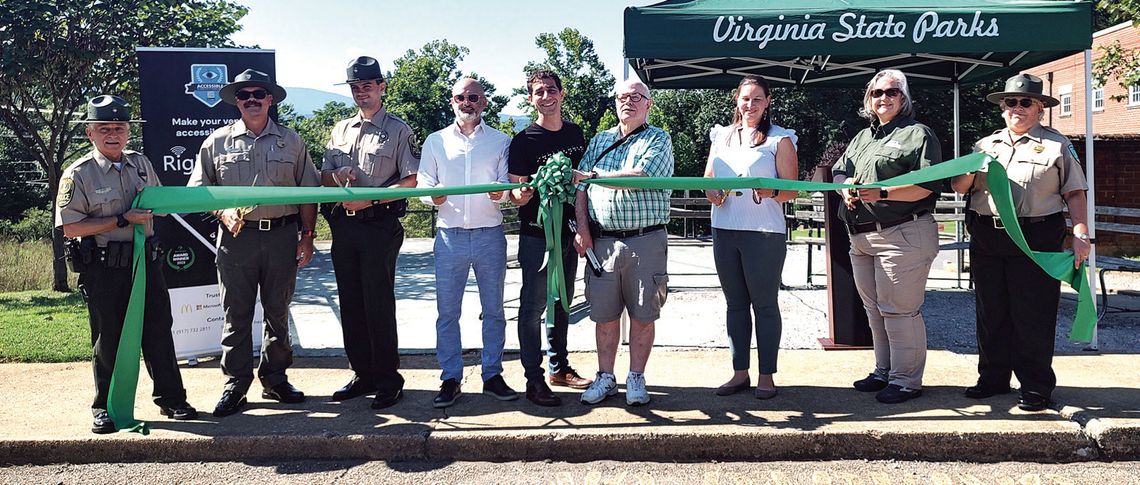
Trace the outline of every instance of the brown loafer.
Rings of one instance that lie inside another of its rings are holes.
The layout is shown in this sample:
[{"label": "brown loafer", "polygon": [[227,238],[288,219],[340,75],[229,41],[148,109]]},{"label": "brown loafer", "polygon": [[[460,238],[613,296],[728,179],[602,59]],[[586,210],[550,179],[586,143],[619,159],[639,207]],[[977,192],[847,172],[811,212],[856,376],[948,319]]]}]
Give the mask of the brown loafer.
[{"label": "brown loafer", "polygon": [[557,374],[551,374],[548,378],[550,385],[568,387],[575,389],[586,389],[594,382],[590,379],[581,377],[577,372],[571,369]]}]

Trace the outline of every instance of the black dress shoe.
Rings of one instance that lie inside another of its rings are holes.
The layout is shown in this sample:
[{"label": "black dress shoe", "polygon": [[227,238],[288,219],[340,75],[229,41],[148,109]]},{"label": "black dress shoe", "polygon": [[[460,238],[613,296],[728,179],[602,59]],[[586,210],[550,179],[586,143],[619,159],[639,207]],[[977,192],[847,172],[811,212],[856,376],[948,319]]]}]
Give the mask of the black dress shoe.
[{"label": "black dress shoe", "polygon": [[117,430],[107,411],[100,411],[95,415],[91,429],[92,432],[96,434],[106,434],[113,433]]},{"label": "black dress shoe", "polygon": [[448,379],[442,383],[440,392],[436,396],[433,401],[433,406],[436,408],[445,408],[454,404],[461,394],[461,390],[459,382],[454,379]]},{"label": "black dress shoe", "polygon": [[283,403],[300,403],[305,401],[305,394],[292,386],[289,382],[285,381],[270,388],[263,390],[262,398],[274,400]]},{"label": "black dress shoe", "polygon": [[556,407],[562,404],[561,398],[554,394],[548,385],[543,380],[539,379],[528,382],[526,386],[525,398],[537,405],[547,407]]},{"label": "black dress shoe", "polygon": [[198,418],[198,413],[196,409],[191,406],[186,402],[181,403],[171,407],[160,406],[160,413],[175,420],[192,420]]},{"label": "black dress shoe", "polygon": [[354,375],[352,379],[343,387],[332,394],[332,401],[342,401],[369,394],[376,392],[376,388],[375,383],[367,382]]},{"label": "black dress shoe", "polygon": [[1031,391],[1022,391],[1022,392],[1018,401],[1018,408],[1025,411],[1029,411],[1033,412],[1038,411],[1042,411],[1048,408],[1052,405],[1051,399],[1038,393]]},{"label": "black dress shoe", "polygon": [[891,404],[900,403],[921,396],[923,390],[919,389],[910,389],[894,384],[890,384],[876,394],[876,398],[879,402]]},{"label": "black dress shoe", "polygon": [[485,381],[483,385],[483,393],[502,401],[512,401],[518,398],[517,392],[510,388],[500,374],[493,377]]},{"label": "black dress shoe", "polygon": [[373,409],[383,409],[391,406],[397,403],[403,396],[401,388],[394,391],[378,391],[370,406]]},{"label": "black dress shoe", "polygon": [[247,402],[244,392],[238,392],[237,390],[227,389],[223,393],[220,399],[212,413],[213,417],[222,417],[231,415],[240,411],[246,406]]},{"label": "black dress shoe", "polygon": [[873,373],[865,378],[854,382],[853,386],[857,391],[864,392],[877,392],[883,390],[888,386],[888,382],[884,380],[880,377]]},{"label": "black dress shoe", "polygon": [[1010,387],[998,388],[985,386],[980,383],[965,389],[964,394],[967,398],[976,399],[985,399],[997,395],[1010,393]]}]

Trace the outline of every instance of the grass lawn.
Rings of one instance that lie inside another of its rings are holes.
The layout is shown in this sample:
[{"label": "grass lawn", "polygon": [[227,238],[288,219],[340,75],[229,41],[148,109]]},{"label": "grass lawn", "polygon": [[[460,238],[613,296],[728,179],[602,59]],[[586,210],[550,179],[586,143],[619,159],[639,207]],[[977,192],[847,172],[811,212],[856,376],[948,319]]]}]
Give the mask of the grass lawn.
[{"label": "grass lawn", "polygon": [[79,292],[61,293],[50,291],[24,291],[22,292],[0,293],[0,362],[58,362],[83,361],[91,358],[90,336],[85,304]]}]

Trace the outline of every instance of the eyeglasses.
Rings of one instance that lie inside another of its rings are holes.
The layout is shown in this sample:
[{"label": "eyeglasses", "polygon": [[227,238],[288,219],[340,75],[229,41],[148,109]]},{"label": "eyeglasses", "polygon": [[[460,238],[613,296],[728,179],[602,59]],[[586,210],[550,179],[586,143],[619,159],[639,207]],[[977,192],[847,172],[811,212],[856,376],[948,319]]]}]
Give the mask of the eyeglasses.
[{"label": "eyeglasses", "polygon": [[477,103],[480,99],[481,95],[477,94],[470,94],[466,95],[466,97],[462,94],[458,94],[453,96],[454,100],[459,103],[461,103],[465,100],[472,103]]},{"label": "eyeglasses", "polygon": [[247,100],[252,97],[259,100],[265,99],[268,94],[268,91],[261,89],[250,91],[237,91],[234,96],[239,100]]},{"label": "eyeglasses", "polygon": [[897,88],[889,88],[884,90],[882,89],[876,89],[872,90],[870,94],[872,99],[882,97],[884,94],[888,97],[892,98],[897,97],[901,94],[901,90]]},{"label": "eyeglasses", "polygon": [[637,93],[629,93],[616,96],[616,100],[621,103],[630,102],[636,103],[648,98],[648,96]]},{"label": "eyeglasses", "polygon": [[1008,108],[1012,109],[1020,105],[1023,108],[1029,108],[1034,104],[1035,100],[1031,98],[1004,98],[1004,105]]}]

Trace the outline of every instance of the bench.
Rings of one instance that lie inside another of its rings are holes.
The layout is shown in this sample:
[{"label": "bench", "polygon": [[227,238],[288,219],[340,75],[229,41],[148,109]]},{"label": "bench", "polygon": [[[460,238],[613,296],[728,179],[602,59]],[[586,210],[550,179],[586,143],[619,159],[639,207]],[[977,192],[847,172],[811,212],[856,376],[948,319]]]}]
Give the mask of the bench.
[{"label": "bench", "polygon": [[[1105,278],[1105,273],[1114,271],[1121,272],[1140,272],[1140,261],[1117,257],[1096,255],[1095,261],[1101,293],[1101,302],[1098,309],[1098,320],[1103,317],[1107,310],[1108,294]],[[1140,223],[1098,222],[1094,225],[1097,232],[1109,232],[1140,235]],[[1134,208],[1103,206],[1097,206],[1094,213],[1098,216],[1107,216],[1140,219],[1140,208]]]}]

